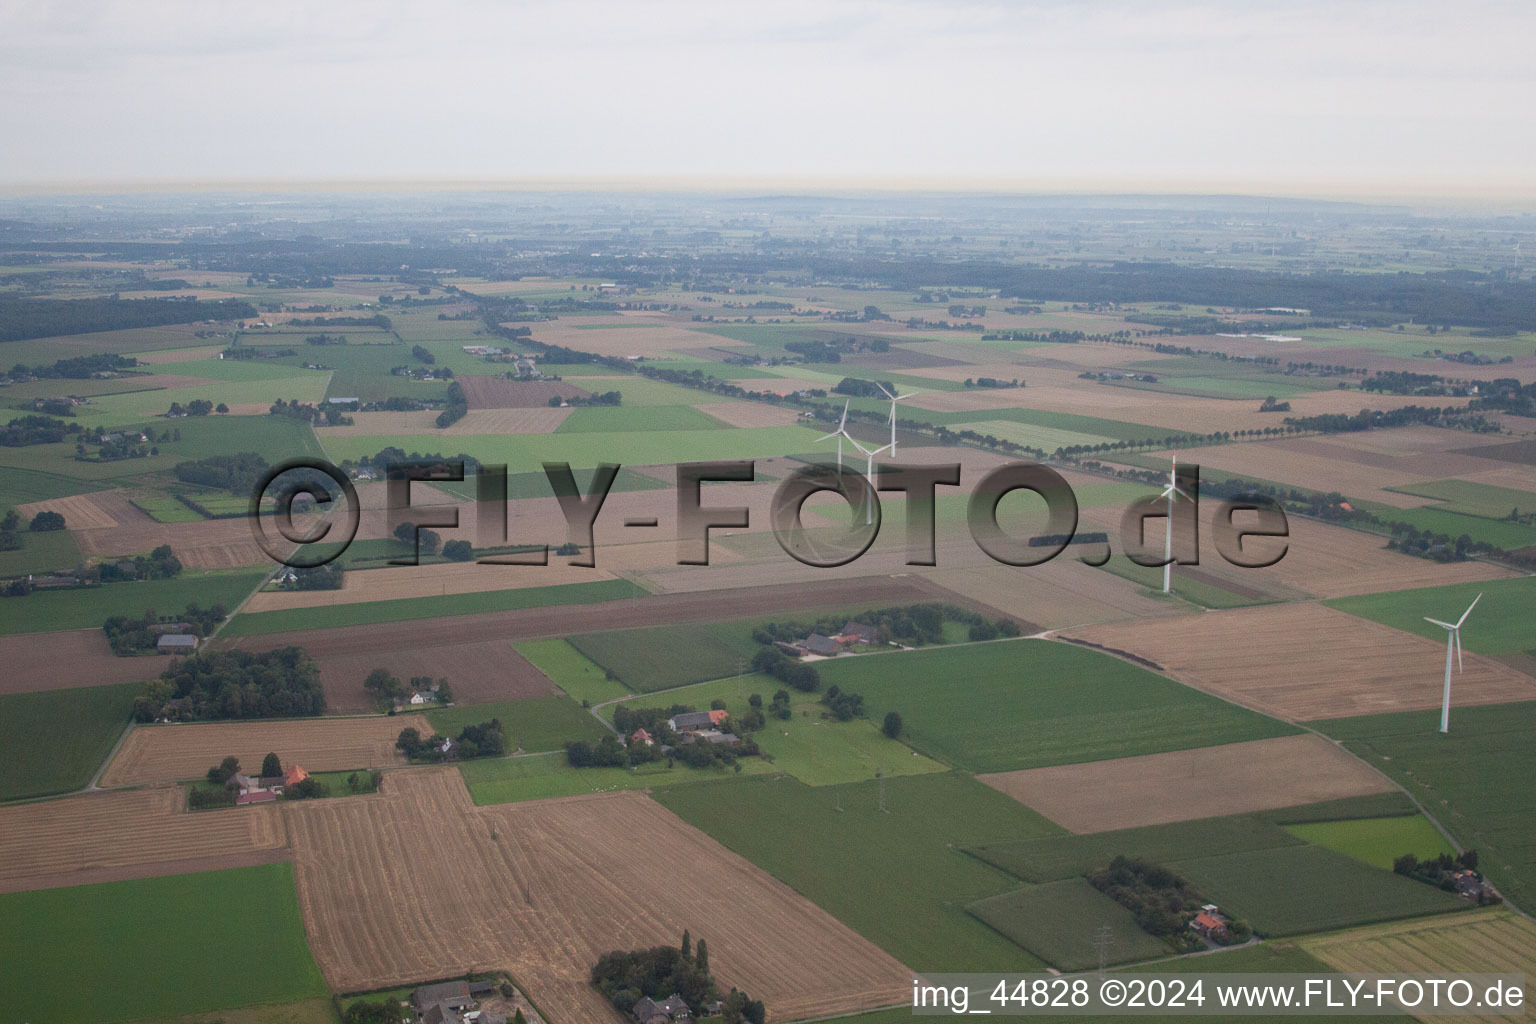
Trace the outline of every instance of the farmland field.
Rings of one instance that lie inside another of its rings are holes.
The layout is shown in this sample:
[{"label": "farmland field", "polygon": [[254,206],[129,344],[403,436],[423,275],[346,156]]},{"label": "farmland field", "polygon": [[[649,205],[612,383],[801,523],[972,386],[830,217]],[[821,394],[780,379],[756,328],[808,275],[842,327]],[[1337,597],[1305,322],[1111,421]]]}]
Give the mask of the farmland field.
[{"label": "farmland field", "polygon": [[1517,578],[1349,597],[1328,602],[1330,607],[1444,643],[1444,629],[1423,620],[1426,616],[1454,622],[1481,592],[1484,596],[1462,629],[1463,650],[1492,654],[1502,654],[1536,647],[1530,624],[1536,620],[1536,577]]},{"label": "farmland field", "polygon": [[[467,964],[509,970],[537,1003],[560,1008],[565,1019],[618,1020],[587,981],[589,967],[603,951],[675,942],[685,928],[708,940],[711,966],[723,984],[739,986],[790,1019],[813,1011],[848,1012],[898,1001],[911,981],[901,965],[801,897],[636,793],[475,808],[453,769],[397,772],[380,797],[286,805],[293,834],[299,895],[312,947],[326,980],[338,991],[358,991],[459,974]],[[750,930],[722,927],[706,907],[671,898],[676,891],[670,870],[687,863],[691,885],[756,923]],[[479,928],[463,928],[464,893],[473,893]],[[439,870],[417,870],[427,860]]]},{"label": "farmland field", "polygon": [[159,676],[170,663],[169,659],[156,656],[136,657],[118,657],[113,654],[104,633],[98,628],[32,634],[0,635],[0,664],[6,667],[0,678],[0,693],[27,693],[89,687],[120,683],[140,683]]},{"label": "farmland field", "polygon": [[520,641],[512,645],[514,649],[573,699],[591,704],[596,704],[627,696],[630,688],[608,678],[603,668],[593,662],[563,639]]},{"label": "farmland field", "polygon": [[[0,977],[0,1020],[68,1020],[116,1022],[322,997],[329,994],[306,944],[290,864],[267,865],[0,895],[0,915],[11,921],[28,921],[27,929],[7,928],[0,937],[0,952],[10,964],[27,964],[27,970],[7,970]],[[242,969],[230,972],[224,959],[208,952],[229,947],[236,942]]]},{"label": "farmland field", "polygon": [[1229,914],[1247,919],[1257,933],[1265,937],[1290,936],[1394,919],[1461,910],[1469,906],[1464,900],[1430,885],[1363,864],[1352,858],[1318,846],[1304,845],[1179,861],[1167,865]]},{"label": "farmland field", "polygon": [[1082,970],[1099,964],[1098,936],[1102,928],[1109,927],[1112,941],[1106,958],[1110,964],[1170,955],[1170,947],[1139,928],[1132,913],[1080,877],[1028,887],[973,903],[967,909],[976,917],[1054,967],[1066,971]]},{"label": "farmland field", "polygon": [[1400,782],[1421,801],[1464,847],[1479,850],[1479,867],[1515,904],[1523,903],[1536,888],[1536,846],[1528,825],[1536,814],[1536,796],[1528,782],[1536,771],[1536,749],[1529,740],[1536,725],[1536,702],[1489,707],[1452,707],[1450,734],[1438,733],[1439,712],[1417,712],[1317,723],[1324,733],[1342,740],[1348,748]]},{"label": "farmland field", "polygon": [[1027,639],[837,659],[816,665],[824,683],[864,695],[872,721],[895,709],[903,717],[905,741],[925,754],[972,771],[989,772],[1099,760],[1286,735],[1294,728],[1217,700],[1141,668],[1100,653],[1061,643]]},{"label": "farmland field", "polygon": [[179,612],[192,602],[206,608],[218,602],[232,609],[258,584],[264,574],[257,572],[202,572],[188,571],[173,579],[111,583],[92,588],[37,591],[24,598],[5,600],[5,615],[0,618],[0,635],[59,630],[98,629],[106,618],[113,615],[140,616],[149,608],[164,614]]},{"label": "farmland field", "polygon": [[54,691],[0,695],[0,717],[13,739],[0,746],[0,800],[47,795],[79,789],[88,784],[127,725],[138,687],[135,683]]},{"label": "farmland field", "polygon": [[759,648],[741,628],[738,638],[725,628],[708,625],[679,625],[576,635],[568,638],[569,644],[588,659],[612,673],[622,683],[636,691],[645,692],[749,672],[750,660]]},{"label": "farmland field", "polygon": [[499,718],[504,727],[508,752],[520,749],[527,752],[562,750],[567,740],[598,740],[607,732],[599,722],[565,694],[527,699],[430,710],[426,716],[433,729],[445,736],[454,737],[466,726]]},{"label": "farmland field", "polygon": [[72,534],[66,530],[46,532],[25,532],[18,535],[22,546],[17,550],[0,552],[0,579],[60,569],[72,569],[81,563],[80,553]]},{"label": "farmland field", "polygon": [[1039,968],[1041,962],[965,912],[964,905],[1017,887],[1015,880],[960,852],[960,845],[1043,836],[1058,831],[1049,822],[963,775],[948,773],[890,779],[884,784],[887,814],[878,809],[880,785],[873,781],[842,787],[837,794],[788,779],[767,778],[658,789],[658,801],[729,848],[747,857],[919,972],[985,970],[1027,971]]},{"label": "farmland field", "polygon": [[200,778],[226,756],[236,756],[247,773],[255,773],[267,752],[276,752],[285,768],[297,765],[316,772],[383,767],[404,762],[393,745],[401,729],[411,725],[422,726],[420,715],[390,717],[201,723],[134,727],[102,777],[101,786],[120,786]]},{"label": "farmland field", "polygon": [[1443,853],[1455,855],[1455,851],[1433,824],[1420,815],[1293,824],[1285,826],[1286,830],[1304,841],[1342,853],[1376,867],[1391,869],[1395,859],[1411,852],[1421,860],[1431,860]]}]

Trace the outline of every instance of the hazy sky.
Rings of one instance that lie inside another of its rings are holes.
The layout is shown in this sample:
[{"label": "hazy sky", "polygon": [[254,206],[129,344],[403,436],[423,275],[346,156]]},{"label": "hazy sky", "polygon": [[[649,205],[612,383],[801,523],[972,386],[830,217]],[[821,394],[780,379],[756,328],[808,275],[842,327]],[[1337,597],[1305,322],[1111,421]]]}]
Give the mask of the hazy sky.
[{"label": "hazy sky", "polygon": [[162,180],[636,179],[1119,186],[1193,185],[1414,187],[1421,184],[1524,189],[1535,177],[1536,3],[1292,2],[1167,3],[737,2],[283,2],[0,0],[0,183]]}]

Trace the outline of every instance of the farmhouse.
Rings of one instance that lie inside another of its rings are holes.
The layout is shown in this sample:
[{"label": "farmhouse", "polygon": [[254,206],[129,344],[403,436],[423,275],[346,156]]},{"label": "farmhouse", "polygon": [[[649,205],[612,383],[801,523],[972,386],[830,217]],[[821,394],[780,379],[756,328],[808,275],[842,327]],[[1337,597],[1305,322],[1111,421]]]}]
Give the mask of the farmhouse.
[{"label": "farmhouse", "polygon": [[156,646],[158,652],[173,654],[190,652],[196,649],[198,641],[197,637],[189,633],[170,633],[159,636]]},{"label": "farmhouse", "polygon": [[1228,920],[1215,904],[1205,904],[1190,922],[1190,928],[1199,935],[1213,941],[1221,941],[1226,939],[1229,933]]},{"label": "farmhouse", "polygon": [[710,712],[688,712],[678,714],[667,720],[668,728],[675,732],[684,733],[706,729],[713,727],[716,723]]},{"label": "farmhouse", "polygon": [[665,1000],[659,1002],[644,996],[634,1004],[632,1012],[637,1024],[670,1024],[677,1021],[689,1021],[693,1019],[691,1010],[679,994],[674,993]]},{"label": "farmhouse", "polygon": [[877,644],[879,640],[879,630],[876,626],[854,622],[851,619],[834,639],[845,645],[861,644],[868,645]]},{"label": "farmhouse", "polygon": [[654,746],[654,740],[650,733],[644,728],[637,728],[629,738],[631,744],[642,744],[646,746]]}]

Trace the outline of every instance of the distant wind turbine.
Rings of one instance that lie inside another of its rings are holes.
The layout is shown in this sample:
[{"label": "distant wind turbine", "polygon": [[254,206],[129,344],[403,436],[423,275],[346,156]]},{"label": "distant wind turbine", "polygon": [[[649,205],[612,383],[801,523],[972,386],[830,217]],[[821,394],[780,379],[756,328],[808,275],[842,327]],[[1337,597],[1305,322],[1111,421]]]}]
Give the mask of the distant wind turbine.
[{"label": "distant wind turbine", "polygon": [[910,391],[905,394],[898,396],[886,390],[884,386],[876,381],[876,386],[887,398],[890,402],[890,413],[889,417],[890,433],[890,440],[887,447],[893,458],[896,451],[896,403],[922,393],[918,391]]},{"label": "distant wind turbine", "polygon": [[1441,722],[1439,731],[1443,734],[1448,732],[1452,670],[1452,649],[1454,649],[1457,670],[1462,671],[1462,654],[1459,630],[1483,595],[1481,592],[1454,625],[1428,617],[1424,619],[1445,629],[1448,633]]},{"label": "distant wind turbine", "polygon": [[1173,459],[1168,486],[1159,495],[1168,500],[1168,508],[1166,520],[1164,575],[1162,593],[1170,593],[1171,581],[1171,567],[1173,559],[1173,533],[1175,496],[1181,496],[1188,500],[1194,500],[1177,486],[1176,469],[1176,455]]},{"label": "distant wind turbine", "polygon": [[873,486],[873,461],[875,456],[887,450],[888,446],[882,446],[872,450],[866,448],[845,431],[848,411],[848,404],[845,400],[845,407],[837,431],[824,435],[816,440],[821,441],[836,437],[838,441],[838,468],[840,474],[842,467],[842,441],[845,439],[866,457],[866,480],[870,489],[870,495],[866,497],[866,525],[872,525],[873,504],[868,498],[872,496]]},{"label": "distant wind turbine", "polygon": [[849,407],[849,403],[845,399],[845,407],[842,413],[837,430],[816,439],[818,443],[822,441],[836,437],[838,441],[837,467],[840,476],[843,466],[842,441],[846,434],[845,430]]}]

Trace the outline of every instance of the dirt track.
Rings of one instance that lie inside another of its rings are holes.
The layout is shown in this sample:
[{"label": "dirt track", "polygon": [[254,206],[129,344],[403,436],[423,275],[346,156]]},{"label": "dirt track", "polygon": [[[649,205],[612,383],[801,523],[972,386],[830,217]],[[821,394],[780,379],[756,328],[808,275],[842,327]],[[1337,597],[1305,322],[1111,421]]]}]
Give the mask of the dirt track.
[{"label": "dirt track", "polygon": [[326,980],[337,992],[377,988],[487,968],[508,970],[551,1015],[551,1024],[589,1024],[620,1019],[587,982],[589,967],[605,951],[677,942],[685,928],[708,941],[713,971],[721,982],[765,1000],[773,1020],[854,1011],[902,1000],[912,977],[898,962],[782,884],[635,791],[478,808],[471,804],[457,770],[391,772],[383,795],[284,805],[293,836],[299,896],[311,945]]},{"label": "dirt track", "polygon": [[978,776],[979,780],[1041,813],[1072,832],[1087,833],[1273,809],[1392,790],[1392,783],[1329,741],[1312,733],[1190,750]]}]

